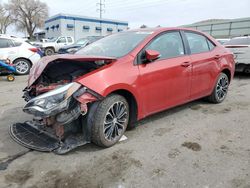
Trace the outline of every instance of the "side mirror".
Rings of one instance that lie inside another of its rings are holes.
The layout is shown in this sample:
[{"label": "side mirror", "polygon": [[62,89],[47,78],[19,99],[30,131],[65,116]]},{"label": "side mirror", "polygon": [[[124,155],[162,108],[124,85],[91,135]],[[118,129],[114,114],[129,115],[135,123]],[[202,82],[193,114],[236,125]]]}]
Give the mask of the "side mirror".
[{"label": "side mirror", "polygon": [[146,50],[145,53],[145,57],[148,62],[151,62],[160,58],[160,53],[158,51],[152,50],[148,49],[150,50]]}]

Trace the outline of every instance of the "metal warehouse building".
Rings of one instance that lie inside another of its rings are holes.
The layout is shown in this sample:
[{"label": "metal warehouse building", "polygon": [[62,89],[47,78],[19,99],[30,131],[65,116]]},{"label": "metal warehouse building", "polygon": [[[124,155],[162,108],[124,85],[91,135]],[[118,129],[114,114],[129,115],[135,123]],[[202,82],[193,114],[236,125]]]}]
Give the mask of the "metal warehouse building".
[{"label": "metal warehouse building", "polygon": [[249,18],[229,19],[215,19],[207,20],[188,25],[182,26],[184,27],[193,28],[207,33],[211,35],[216,38],[230,38],[238,36],[241,36],[250,35],[250,16]]},{"label": "metal warehouse building", "polygon": [[101,19],[90,17],[81,16],[65,14],[58,14],[56,15],[51,17],[45,21],[45,37],[48,38],[63,36],[70,36],[74,37],[75,40],[89,36],[104,36],[113,33],[122,31],[128,29],[128,22],[106,19]]}]

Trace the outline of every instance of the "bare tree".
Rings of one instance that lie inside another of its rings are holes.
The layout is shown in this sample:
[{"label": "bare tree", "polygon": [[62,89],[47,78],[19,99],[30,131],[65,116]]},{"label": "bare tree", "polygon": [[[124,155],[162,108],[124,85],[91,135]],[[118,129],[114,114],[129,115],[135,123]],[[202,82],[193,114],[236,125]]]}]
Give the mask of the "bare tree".
[{"label": "bare tree", "polygon": [[144,24],[139,27],[141,28],[146,28],[148,27]]},{"label": "bare tree", "polygon": [[7,6],[7,8],[12,16],[14,21],[17,28],[18,29],[22,31],[26,31],[28,33],[29,37],[33,38],[33,34],[36,29],[38,28],[42,28],[45,20],[48,16],[48,8],[47,4],[42,2],[39,0],[9,0],[9,2]]},{"label": "bare tree", "polygon": [[8,10],[7,11],[4,5],[3,7],[0,3],[0,32],[1,34],[6,33],[6,31],[9,25],[10,25],[14,22],[13,21]]}]

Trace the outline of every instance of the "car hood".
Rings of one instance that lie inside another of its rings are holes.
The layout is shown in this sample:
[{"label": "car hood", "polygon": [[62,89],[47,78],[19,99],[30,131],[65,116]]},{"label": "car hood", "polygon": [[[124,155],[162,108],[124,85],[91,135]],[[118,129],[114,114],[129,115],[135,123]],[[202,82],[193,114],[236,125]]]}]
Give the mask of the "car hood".
[{"label": "car hood", "polygon": [[70,54],[65,54],[61,55],[47,56],[44,57],[38,62],[34,65],[30,71],[29,77],[28,80],[28,87],[30,87],[39,77],[42,73],[44,69],[48,66],[48,64],[56,60],[60,60],[58,59],[65,60],[72,60],[81,61],[83,64],[85,60],[86,61],[93,61],[93,64],[95,61],[102,60],[114,60],[117,58],[113,57],[95,56],[86,55]]}]

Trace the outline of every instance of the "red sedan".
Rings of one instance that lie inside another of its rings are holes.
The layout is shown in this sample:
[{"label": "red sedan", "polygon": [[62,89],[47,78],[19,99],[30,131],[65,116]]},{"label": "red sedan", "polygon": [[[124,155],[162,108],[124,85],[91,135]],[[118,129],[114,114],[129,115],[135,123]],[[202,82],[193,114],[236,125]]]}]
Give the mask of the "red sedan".
[{"label": "red sedan", "polygon": [[11,136],[18,142],[27,147],[43,151],[53,151],[57,153],[64,153],[76,147],[86,143],[93,142],[100,146],[109,147],[118,142],[128,127],[133,127],[134,122],[154,113],[201,98],[207,97],[211,103],[221,103],[227,95],[229,84],[233,77],[235,64],[232,53],[223,47],[210,36],[194,30],[182,28],[157,28],[151,29],[133,30],[119,33],[108,36],[91,44],[72,55],[57,55],[44,58],[32,68],[24,96],[28,103],[24,108],[25,112],[32,114],[36,117],[33,121],[11,125]]}]

